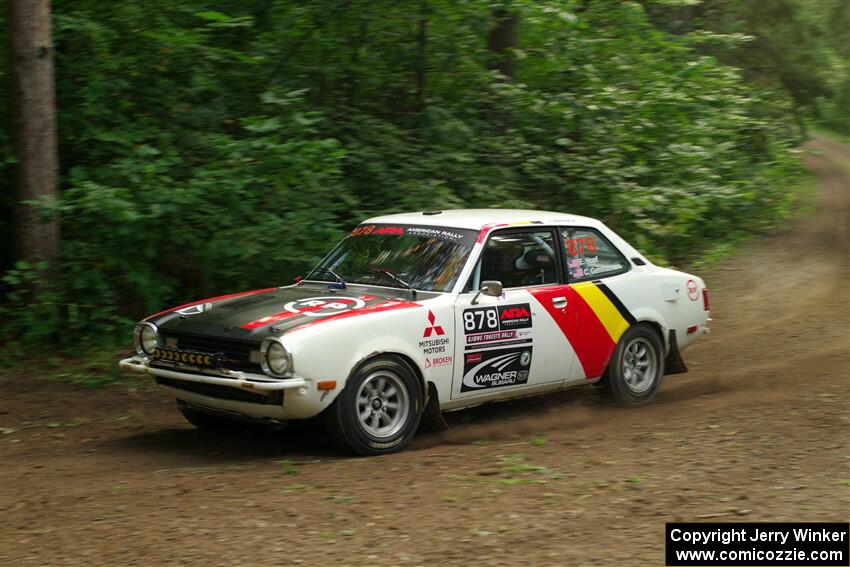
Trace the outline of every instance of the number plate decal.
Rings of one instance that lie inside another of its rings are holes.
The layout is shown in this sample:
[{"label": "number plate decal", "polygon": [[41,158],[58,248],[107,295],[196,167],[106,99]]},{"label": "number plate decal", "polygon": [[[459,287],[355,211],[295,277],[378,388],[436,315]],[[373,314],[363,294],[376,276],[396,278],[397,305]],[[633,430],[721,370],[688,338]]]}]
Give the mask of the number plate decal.
[{"label": "number plate decal", "polygon": [[532,342],[532,323],[530,303],[517,304],[467,309],[463,311],[463,319],[464,333],[466,337],[466,350],[474,350],[485,347],[515,345]]}]

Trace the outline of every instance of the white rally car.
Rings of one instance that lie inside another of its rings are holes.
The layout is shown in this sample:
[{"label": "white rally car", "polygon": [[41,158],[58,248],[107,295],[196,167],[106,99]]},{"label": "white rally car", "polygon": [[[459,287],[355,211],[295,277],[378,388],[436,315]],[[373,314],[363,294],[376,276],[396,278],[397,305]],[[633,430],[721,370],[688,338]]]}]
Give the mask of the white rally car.
[{"label": "white rally car", "polygon": [[709,303],[704,282],[696,276],[656,266],[601,222],[590,218],[552,212],[489,209],[421,212],[376,217],[355,228],[316,268],[296,284],[210,298],[156,313],[138,324],[135,330],[136,356],[120,361],[123,368],[149,373],[176,400],[188,421],[204,429],[221,429],[237,418],[265,421],[274,424],[324,414],[330,433],[345,447],[361,455],[398,451],[412,438],[426,410],[430,416],[491,401],[550,392],[583,383],[598,383],[615,398],[631,406],[646,403],[656,395],[663,375],[687,371],[679,354],[707,330]]}]

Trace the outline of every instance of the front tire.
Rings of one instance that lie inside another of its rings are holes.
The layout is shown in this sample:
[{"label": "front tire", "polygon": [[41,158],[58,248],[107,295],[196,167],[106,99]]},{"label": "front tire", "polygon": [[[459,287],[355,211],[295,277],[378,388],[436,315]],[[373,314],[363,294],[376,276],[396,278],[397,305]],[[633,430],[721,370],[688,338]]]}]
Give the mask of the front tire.
[{"label": "front tire", "polygon": [[664,372],[663,344],[657,332],[647,324],[638,324],[628,329],[622,336],[614,352],[603,380],[604,385],[610,395],[618,401],[629,406],[639,406],[650,402],[656,395],[661,383]]},{"label": "front tire", "polygon": [[342,392],[324,414],[328,431],[341,448],[359,455],[377,455],[397,452],[407,445],[417,430],[422,415],[423,399],[419,381],[410,367],[399,358],[392,356],[379,356],[365,363],[352,375]]}]

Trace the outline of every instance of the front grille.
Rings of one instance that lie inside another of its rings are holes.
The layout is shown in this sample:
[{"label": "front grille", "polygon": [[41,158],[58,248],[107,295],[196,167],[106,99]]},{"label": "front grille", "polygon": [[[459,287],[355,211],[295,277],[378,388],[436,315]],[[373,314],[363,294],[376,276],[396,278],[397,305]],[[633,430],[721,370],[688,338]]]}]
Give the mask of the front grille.
[{"label": "front grille", "polygon": [[202,395],[213,398],[236,401],[269,405],[282,405],[283,397],[283,391],[275,391],[270,393],[270,395],[265,395],[227,386],[186,381],[160,377],[156,377],[157,383],[166,386]]},{"label": "front grille", "polygon": [[194,335],[162,330],[161,335],[163,340],[177,339],[177,349],[203,352],[213,354],[220,353],[224,355],[223,368],[256,373],[261,373],[260,364],[250,362],[250,351],[259,349],[259,345],[253,342]]}]

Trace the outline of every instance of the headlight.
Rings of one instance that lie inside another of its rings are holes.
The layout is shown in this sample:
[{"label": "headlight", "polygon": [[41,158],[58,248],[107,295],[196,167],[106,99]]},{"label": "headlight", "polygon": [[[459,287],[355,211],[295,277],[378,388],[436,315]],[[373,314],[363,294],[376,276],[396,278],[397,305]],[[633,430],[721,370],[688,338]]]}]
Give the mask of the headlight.
[{"label": "headlight", "polygon": [[136,352],[141,355],[145,354],[149,355],[153,355],[155,350],[158,345],[158,330],[156,326],[151,323],[141,322],[135,326],[134,336]]},{"label": "headlight", "polygon": [[262,344],[260,349],[261,353],[261,366],[264,372],[275,377],[285,377],[291,374],[292,370],[292,361],[291,356],[279,339],[273,338],[266,338]]}]

